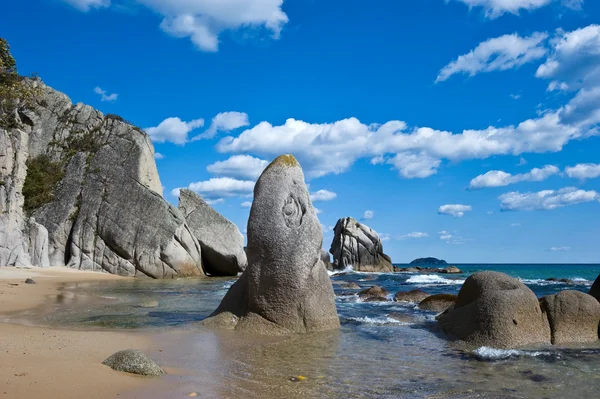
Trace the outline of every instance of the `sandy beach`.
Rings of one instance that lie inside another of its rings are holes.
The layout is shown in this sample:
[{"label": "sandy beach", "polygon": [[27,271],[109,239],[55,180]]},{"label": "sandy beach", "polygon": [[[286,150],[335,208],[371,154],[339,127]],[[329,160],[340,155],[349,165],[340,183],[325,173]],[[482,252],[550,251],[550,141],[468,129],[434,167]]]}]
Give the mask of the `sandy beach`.
[{"label": "sandy beach", "polygon": [[[101,364],[103,360],[118,350],[133,348],[142,350],[151,357],[157,349],[152,347],[150,338],[139,333],[134,334],[108,331],[74,331],[7,323],[7,315],[35,308],[50,300],[54,301],[59,294],[61,285],[67,283],[122,279],[122,277],[101,273],[76,271],[63,268],[33,269],[0,268],[0,397],[17,399],[37,397],[56,398],[114,398],[125,392],[130,392],[144,383],[148,379],[114,371]],[[24,284],[26,278],[33,278],[37,284]]]}]

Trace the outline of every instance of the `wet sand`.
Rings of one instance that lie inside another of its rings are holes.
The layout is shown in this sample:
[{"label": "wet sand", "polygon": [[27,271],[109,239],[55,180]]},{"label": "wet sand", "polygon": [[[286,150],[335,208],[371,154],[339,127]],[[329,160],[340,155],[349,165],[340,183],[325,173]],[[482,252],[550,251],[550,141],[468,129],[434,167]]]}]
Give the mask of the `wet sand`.
[{"label": "wet sand", "polygon": [[[152,358],[159,352],[150,336],[143,333],[129,333],[106,331],[74,331],[10,323],[16,313],[36,308],[57,298],[61,293],[61,286],[67,283],[124,279],[117,276],[101,273],[75,271],[63,268],[35,269],[4,268],[0,269],[0,398],[32,398],[36,397],[53,398],[116,398],[121,394],[134,391],[148,382],[147,378],[116,372],[100,363],[117,350],[133,348],[142,350]],[[37,284],[24,284],[25,278],[33,278]],[[132,393],[131,398],[138,397]]]}]

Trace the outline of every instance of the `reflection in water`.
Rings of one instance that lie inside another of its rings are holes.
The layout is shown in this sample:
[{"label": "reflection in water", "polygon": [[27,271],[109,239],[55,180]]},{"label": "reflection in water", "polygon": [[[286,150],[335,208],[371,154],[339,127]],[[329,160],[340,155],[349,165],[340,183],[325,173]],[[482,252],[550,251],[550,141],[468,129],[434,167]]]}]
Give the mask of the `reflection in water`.
[{"label": "reflection in water", "polygon": [[[169,281],[135,280],[68,287],[38,314],[28,314],[27,318],[37,323],[76,327],[140,328],[154,331],[161,351],[152,355],[170,373],[162,379],[150,381],[135,397],[154,398],[184,397],[192,391],[204,398],[428,398],[464,398],[477,397],[500,398],[597,398],[600,385],[600,347],[559,349],[554,347],[515,351],[499,351],[481,347],[477,352],[465,352],[447,342],[437,331],[433,313],[419,310],[415,305],[398,303],[364,303],[340,284],[334,284],[342,326],[341,330],[290,337],[256,337],[229,331],[216,332],[200,329],[196,324],[216,308],[232,281],[228,279],[182,280]],[[416,288],[407,276],[373,275],[370,281],[360,282],[366,275],[352,274],[336,278],[356,282],[364,288],[377,283],[393,292]],[[426,290],[432,292],[456,292],[461,285],[442,281],[437,285],[428,277]],[[559,285],[542,285],[543,293],[566,288]]]}]

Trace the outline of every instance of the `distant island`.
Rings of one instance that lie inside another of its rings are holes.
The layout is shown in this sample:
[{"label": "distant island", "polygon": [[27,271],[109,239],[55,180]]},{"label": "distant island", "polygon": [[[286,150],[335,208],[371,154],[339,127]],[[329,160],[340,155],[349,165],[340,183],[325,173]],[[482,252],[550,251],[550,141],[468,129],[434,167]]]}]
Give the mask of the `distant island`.
[{"label": "distant island", "polygon": [[427,257],[425,258],[420,258],[416,259],[411,262],[410,261],[410,265],[422,265],[426,266],[435,265],[447,265],[447,261],[439,259],[432,257]]}]

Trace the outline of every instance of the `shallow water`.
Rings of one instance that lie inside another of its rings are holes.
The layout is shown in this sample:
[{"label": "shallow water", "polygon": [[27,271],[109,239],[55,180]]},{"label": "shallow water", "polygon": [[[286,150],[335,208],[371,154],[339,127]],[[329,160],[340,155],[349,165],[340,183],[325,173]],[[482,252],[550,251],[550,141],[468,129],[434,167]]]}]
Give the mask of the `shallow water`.
[{"label": "shallow water", "polygon": [[[465,275],[377,274],[353,273],[332,276],[342,328],[336,331],[289,338],[266,338],[246,337],[230,332],[216,333],[200,330],[194,325],[214,310],[234,280],[228,279],[155,281],[151,280],[120,281],[97,284],[80,284],[66,288],[59,298],[48,302],[45,309],[17,316],[35,323],[74,328],[128,328],[160,331],[163,347],[158,363],[176,370],[158,383],[149,385],[142,395],[149,398],[186,396],[189,392],[200,392],[200,397],[237,398],[325,397],[332,398],[464,398],[468,397],[523,398],[598,398],[600,389],[600,345],[564,348],[548,347],[509,351],[481,348],[474,351],[463,351],[447,342],[436,329],[435,313],[423,311],[411,304],[361,302],[356,291],[342,288],[341,282],[355,282],[362,288],[378,285],[393,293],[419,288],[431,293],[457,293],[467,275],[482,269],[499,270],[520,278],[539,296],[551,294],[567,288],[586,292],[600,271],[600,265],[497,265],[491,266],[459,265]],[[549,277],[574,279],[574,285],[545,281]],[[388,318],[391,311],[405,314],[402,322]],[[290,377],[305,376],[304,381],[292,382]],[[97,296],[104,298],[100,305]]]}]

